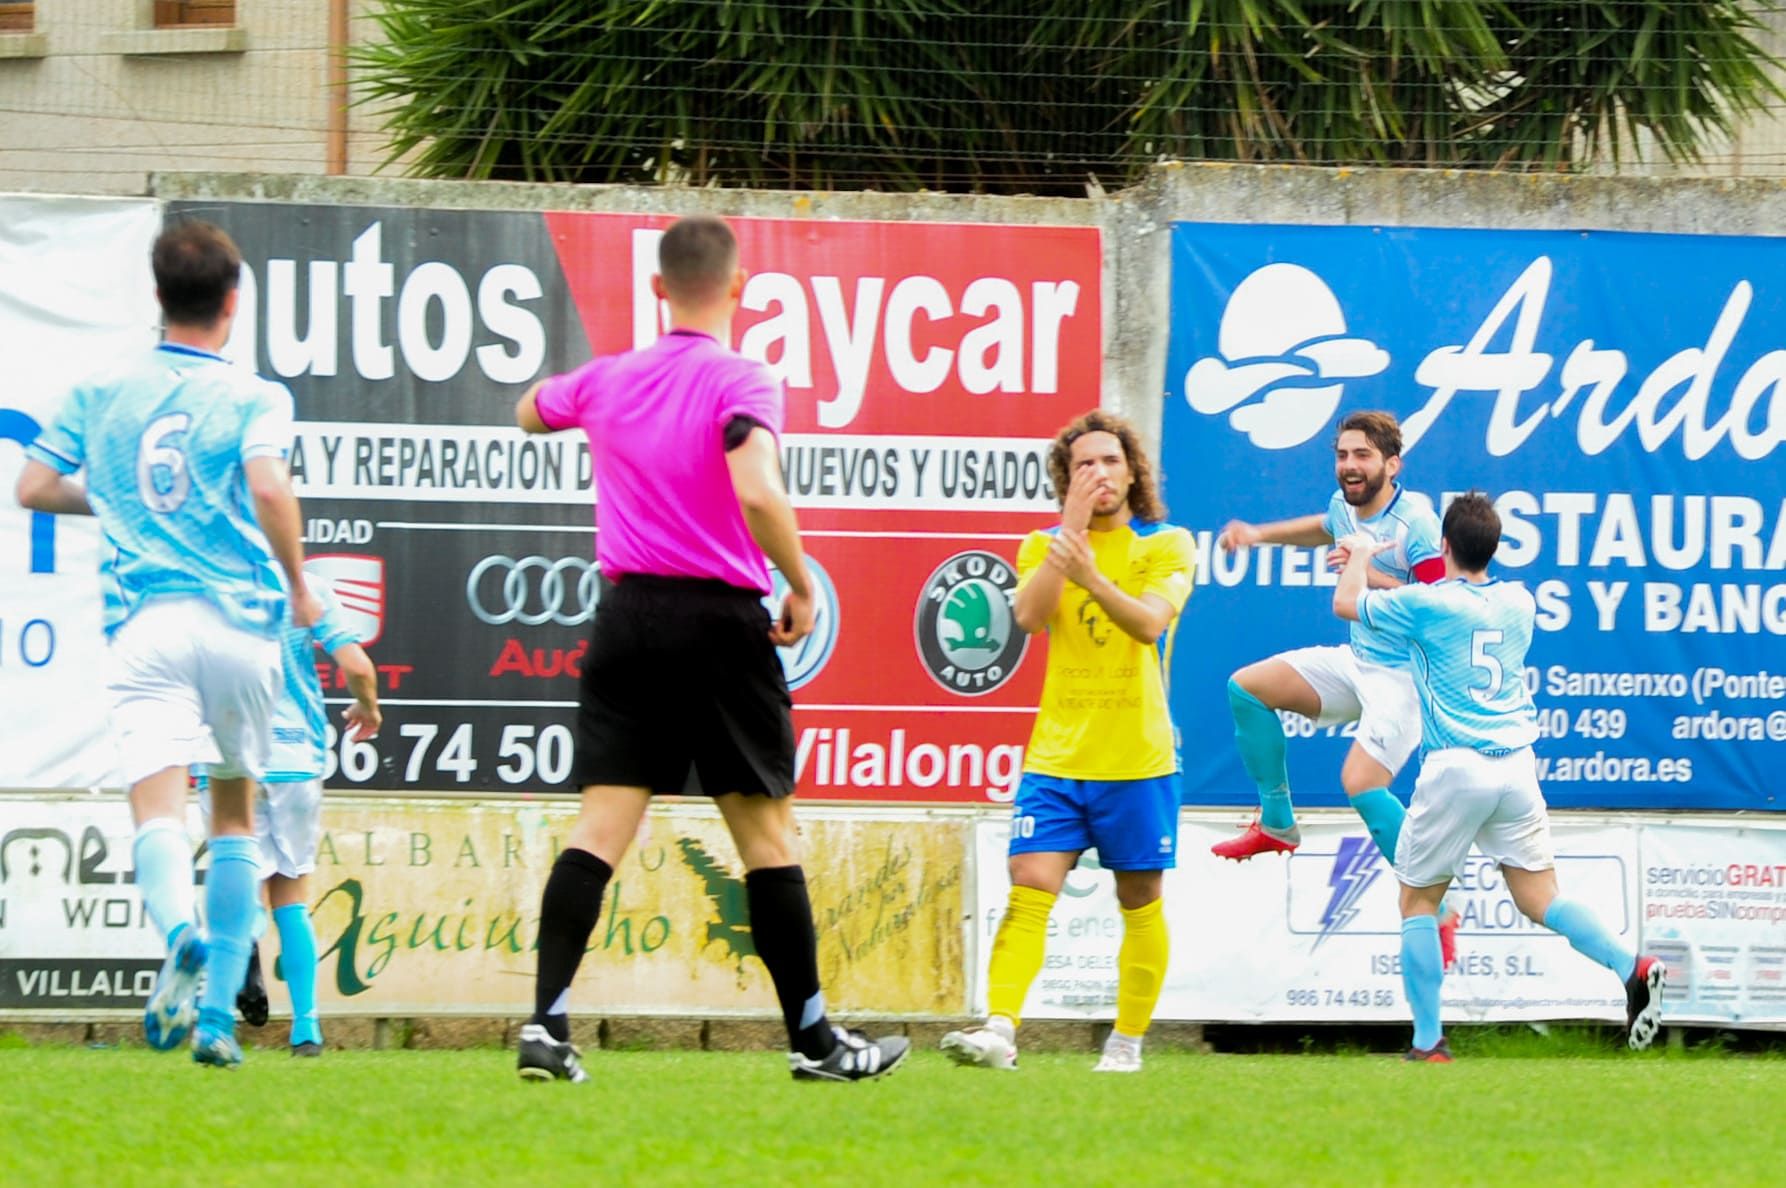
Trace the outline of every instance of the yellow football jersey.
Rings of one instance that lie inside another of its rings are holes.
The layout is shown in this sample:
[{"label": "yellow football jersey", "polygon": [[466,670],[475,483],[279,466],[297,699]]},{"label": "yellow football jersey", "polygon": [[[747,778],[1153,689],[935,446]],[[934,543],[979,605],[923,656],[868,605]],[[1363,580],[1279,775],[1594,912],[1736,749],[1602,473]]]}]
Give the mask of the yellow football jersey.
[{"label": "yellow football jersey", "polygon": [[[1168,710],[1166,671],[1177,617],[1193,588],[1196,546],[1188,530],[1168,524],[1135,522],[1119,529],[1087,533],[1098,569],[1134,598],[1153,593],[1170,603],[1176,615],[1156,645],[1143,644],[1117,626],[1084,588],[1068,580],[1048,625],[1048,655],[1044,686],[1025,761],[1026,771],[1066,778],[1092,780],[1144,779],[1172,773],[1178,769],[1175,734]],[[1017,565],[1020,589],[1044,562],[1054,533],[1033,531],[1020,546]]]}]

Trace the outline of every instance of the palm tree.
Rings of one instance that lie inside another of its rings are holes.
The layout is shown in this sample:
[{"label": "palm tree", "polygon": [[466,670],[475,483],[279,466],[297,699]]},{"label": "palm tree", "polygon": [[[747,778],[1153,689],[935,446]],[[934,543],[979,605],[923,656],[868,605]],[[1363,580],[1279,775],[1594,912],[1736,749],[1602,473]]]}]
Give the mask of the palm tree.
[{"label": "palm tree", "polygon": [[455,0],[387,0],[374,16],[383,36],[355,50],[362,100],[384,110],[394,159],[419,176],[589,182],[667,182],[806,189],[842,187],[1079,194],[1089,174],[1109,186],[1133,182],[1150,163],[1166,158],[1562,170],[1627,159],[1646,146],[1670,161],[1694,161],[1705,144],[1782,94],[1772,72],[1780,64],[1759,46],[1760,6],[1735,0],[1028,0],[514,0],[486,7]]}]

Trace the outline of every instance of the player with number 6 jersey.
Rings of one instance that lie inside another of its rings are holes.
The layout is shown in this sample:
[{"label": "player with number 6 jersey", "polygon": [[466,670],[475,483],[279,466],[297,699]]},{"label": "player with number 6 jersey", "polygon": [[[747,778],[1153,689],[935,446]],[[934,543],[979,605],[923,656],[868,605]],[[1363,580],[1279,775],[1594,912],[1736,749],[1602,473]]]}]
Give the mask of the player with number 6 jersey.
[{"label": "player with number 6 jersey", "polygon": [[167,341],[75,386],[54,423],[29,447],[29,457],[65,475],[85,468],[86,496],[100,522],[107,547],[101,562],[105,631],[115,633],[134,615],[159,600],[202,598],[235,628],[270,640],[278,636],[285,620],[286,592],[244,476],[244,465],[259,458],[283,461],[293,437],[293,404],[289,391],[202,348]]},{"label": "player with number 6 jersey", "polygon": [[[152,270],[167,329],[163,343],[75,388],[52,425],[33,443],[16,491],[22,504],[42,512],[97,515],[106,545],[102,567],[114,734],[137,828],[133,851],[138,889],[170,949],[144,1016],[150,1046],[174,1048],[198,1025],[194,1057],[201,1064],[233,1068],[243,1057],[234,1037],[234,998],[247,964],[258,889],[259,847],[253,835],[251,791],[266,774],[272,705],[280,666],[279,634],[287,623],[307,629],[321,612],[302,582],[301,520],[285,459],[293,433],[290,393],[221,357],[237,309],[241,254],[225,232],[201,220],[180,220],[163,229],[152,250]],[[197,932],[192,854],[183,816],[191,765],[207,769],[213,805],[205,939]],[[70,476],[85,470],[85,487]]]}]

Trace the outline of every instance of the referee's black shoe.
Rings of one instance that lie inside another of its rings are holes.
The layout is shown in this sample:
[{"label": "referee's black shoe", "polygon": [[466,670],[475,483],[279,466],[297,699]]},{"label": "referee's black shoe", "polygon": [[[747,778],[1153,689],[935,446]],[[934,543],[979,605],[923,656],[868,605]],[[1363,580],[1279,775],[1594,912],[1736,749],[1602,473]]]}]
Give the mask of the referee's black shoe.
[{"label": "referee's black shoe", "polygon": [[877,1078],[892,1073],[903,1061],[909,1053],[909,1042],[905,1037],[890,1036],[871,1041],[862,1031],[833,1027],[838,1042],[830,1054],[821,1060],[812,1060],[797,1052],[789,1052],[790,1071],[796,1080],[855,1081]]},{"label": "referee's black shoe", "polygon": [[561,1079],[576,1083],[588,1080],[588,1075],[579,1062],[580,1052],[571,1042],[555,1040],[543,1025],[529,1023],[523,1026],[520,1035],[518,1058],[518,1075],[525,1080],[546,1081]]},{"label": "referee's black shoe", "polygon": [[243,1022],[250,1026],[258,1028],[266,1024],[269,1017],[269,1000],[262,972],[258,942],[253,942],[246,967],[245,980],[236,997],[236,1009]]}]

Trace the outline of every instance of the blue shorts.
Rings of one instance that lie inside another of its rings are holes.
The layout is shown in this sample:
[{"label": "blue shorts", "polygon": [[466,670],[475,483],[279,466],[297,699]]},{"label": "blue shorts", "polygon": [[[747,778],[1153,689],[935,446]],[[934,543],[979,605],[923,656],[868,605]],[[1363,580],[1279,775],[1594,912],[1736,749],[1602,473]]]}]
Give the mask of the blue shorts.
[{"label": "blue shorts", "polygon": [[1009,851],[1011,855],[1040,852],[1075,853],[1095,847],[1101,865],[1106,869],[1146,871],[1170,869],[1176,866],[1176,844],[1180,802],[1178,777],[1174,774],[1135,780],[1087,781],[1024,772],[1015,797]]}]

